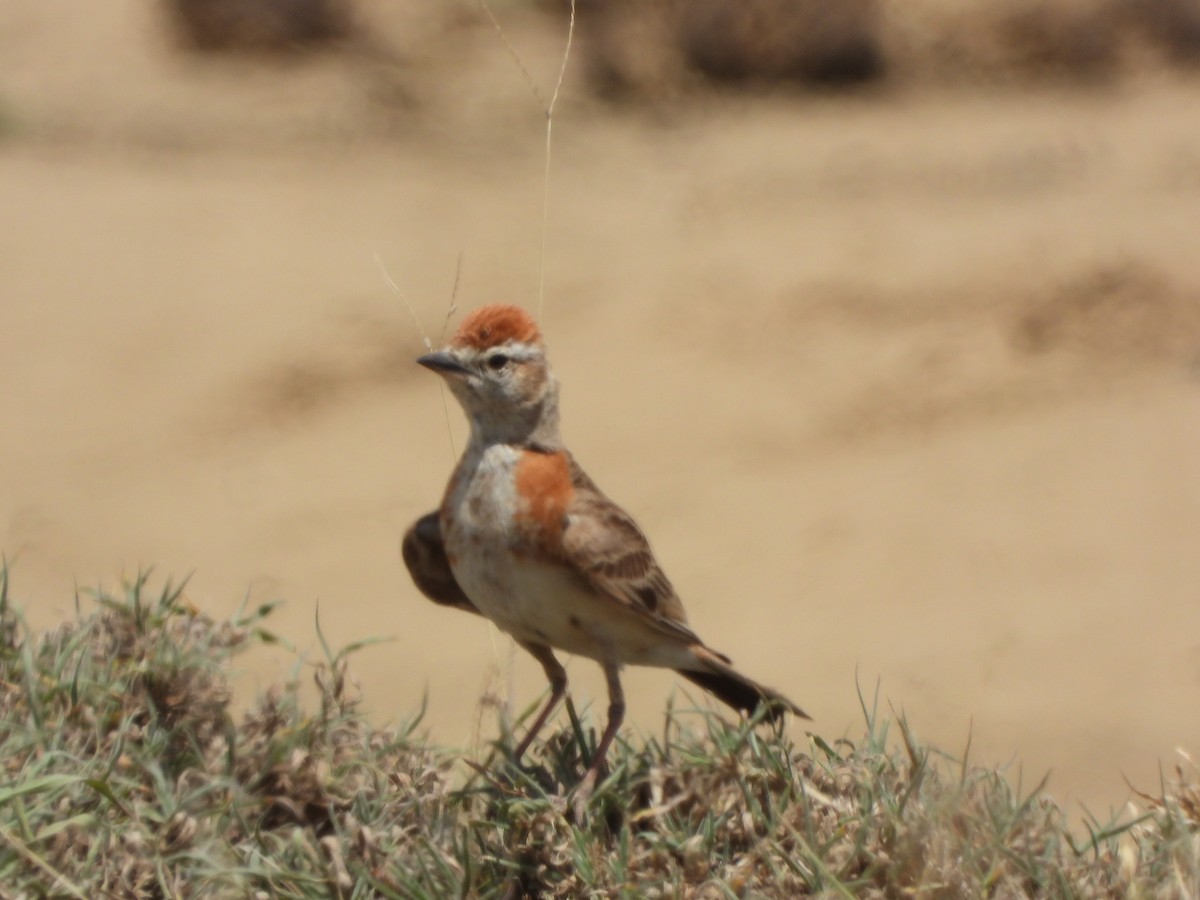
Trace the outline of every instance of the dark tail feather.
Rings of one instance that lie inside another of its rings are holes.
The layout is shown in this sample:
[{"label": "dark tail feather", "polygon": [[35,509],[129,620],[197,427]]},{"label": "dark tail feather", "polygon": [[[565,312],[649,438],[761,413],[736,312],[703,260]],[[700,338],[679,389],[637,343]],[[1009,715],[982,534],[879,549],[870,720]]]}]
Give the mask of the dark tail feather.
[{"label": "dark tail feather", "polygon": [[[748,714],[752,713],[764,698],[755,690],[753,685],[721,674],[709,672],[682,671],[678,673],[733,708]],[[780,706],[774,706],[767,715],[768,721],[774,721],[784,712]]]},{"label": "dark tail feather", "polygon": [[712,667],[706,671],[678,670],[679,674],[702,688],[733,708],[751,714],[762,704],[767,704],[766,720],[775,722],[787,711],[805,719],[811,719],[803,710],[778,692],[757,683],[737,672],[705,648],[707,652],[697,653]]}]

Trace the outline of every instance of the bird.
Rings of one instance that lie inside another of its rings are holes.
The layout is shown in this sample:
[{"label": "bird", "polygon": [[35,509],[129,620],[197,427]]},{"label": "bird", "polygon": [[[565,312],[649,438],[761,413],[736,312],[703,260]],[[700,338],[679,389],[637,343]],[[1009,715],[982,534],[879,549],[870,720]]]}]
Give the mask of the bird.
[{"label": "bird", "polygon": [[417,589],[434,603],[487,617],[542,664],[551,692],[513,754],[518,763],[567,691],[567,674],[553,651],[558,650],[597,661],[605,674],[609,701],[607,723],[576,793],[576,810],[582,809],[593,792],[626,709],[620,674],[624,664],[670,668],[733,708],[749,714],[764,705],[764,718],[775,722],[786,712],[805,719],[811,718],[790,699],[736,671],[729,657],[710,647],[691,629],[681,600],[653,553],[647,538],[634,519],[595,484],[565,446],[560,431],[559,384],[550,366],[541,331],[532,317],[518,305],[484,305],[466,316],[446,346],[415,361],[442,377],[469,419],[469,440],[450,477],[439,508],[420,517],[404,532],[402,557]]}]

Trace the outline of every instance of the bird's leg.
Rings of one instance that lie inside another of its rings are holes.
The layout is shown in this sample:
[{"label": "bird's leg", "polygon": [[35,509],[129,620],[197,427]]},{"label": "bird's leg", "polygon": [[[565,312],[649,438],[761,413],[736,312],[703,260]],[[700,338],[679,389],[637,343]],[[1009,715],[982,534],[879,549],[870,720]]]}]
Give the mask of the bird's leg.
[{"label": "bird's leg", "polygon": [[623,721],[625,710],[625,700],[619,677],[619,664],[608,662],[603,664],[609,695],[608,722],[599,742],[592,760],[583,779],[577,788],[574,800],[574,806],[577,819],[581,820],[586,809],[586,804],[596,786],[601,771],[604,767],[607,753]]},{"label": "bird's leg", "polygon": [[565,694],[567,686],[567,676],[565,670],[555,657],[548,646],[533,643],[519,642],[521,646],[537,659],[542,665],[551,687],[550,696],[516,749],[514,757],[518,764],[535,737]]}]

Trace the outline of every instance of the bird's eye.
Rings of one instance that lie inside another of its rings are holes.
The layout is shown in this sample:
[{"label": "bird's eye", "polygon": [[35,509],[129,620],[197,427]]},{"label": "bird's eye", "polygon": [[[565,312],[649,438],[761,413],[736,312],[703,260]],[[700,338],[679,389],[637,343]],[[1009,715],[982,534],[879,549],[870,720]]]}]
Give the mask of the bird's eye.
[{"label": "bird's eye", "polygon": [[497,371],[505,367],[509,362],[509,357],[501,353],[497,353],[488,357],[487,364],[490,368]]}]

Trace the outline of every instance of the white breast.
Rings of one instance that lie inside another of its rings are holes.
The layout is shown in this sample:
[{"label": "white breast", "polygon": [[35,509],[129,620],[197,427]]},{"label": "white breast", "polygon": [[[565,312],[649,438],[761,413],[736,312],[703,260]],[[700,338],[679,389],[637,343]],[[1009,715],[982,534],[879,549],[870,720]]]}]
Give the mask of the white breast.
[{"label": "white breast", "polygon": [[518,640],[541,644],[598,660],[677,668],[691,660],[684,646],[667,638],[635,612],[622,608],[616,601],[593,593],[566,568],[513,554],[513,522],[518,510],[514,473],[520,451],[508,445],[492,445],[478,452],[468,450],[447,503],[442,519],[444,539],[455,578],[479,611]]}]

